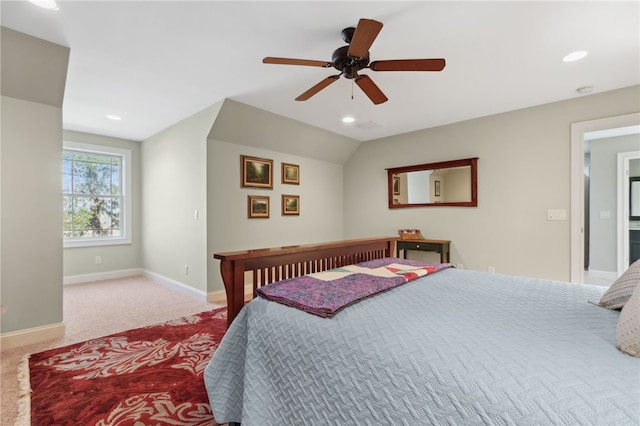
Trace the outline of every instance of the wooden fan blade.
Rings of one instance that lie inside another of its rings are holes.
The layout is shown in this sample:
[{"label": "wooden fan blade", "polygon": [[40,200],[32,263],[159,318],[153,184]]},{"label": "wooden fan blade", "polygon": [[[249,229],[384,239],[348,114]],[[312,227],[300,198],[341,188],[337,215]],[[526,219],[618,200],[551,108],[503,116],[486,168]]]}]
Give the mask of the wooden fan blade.
[{"label": "wooden fan blade", "polygon": [[327,68],[332,66],[332,62],[314,60],[296,59],[288,58],[270,57],[266,57],[263,59],[263,63],[268,64],[298,65],[322,67]]},{"label": "wooden fan blade", "polygon": [[388,60],[374,61],[370,63],[369,68],[374,71],[441,71],[445,66],[445,59],[441,58],[435,59],[416,59],[394,60]]},{"label": "wooden fan blade", "polygon": [[330,76],[323,80],[318,83],[294,99],[297,101],[305,101],[320,91],[325,88],[339,79],[340,75],[333,75],[335,76]]},{"label": "wooden fan blade", "polygon": [[368,19],[360,19],[349,45],[348,56],[353,57],[366,57],[370,48],[383,26],[383,24],[377,21]]},{"label": "wooden fan blade", "polygon": [[366,75],[361,75],[355,78],[356,84],[360,87],[373,103],[377,105],[386,102],[388,99],[384,94],[373,81],[373,80]]}]

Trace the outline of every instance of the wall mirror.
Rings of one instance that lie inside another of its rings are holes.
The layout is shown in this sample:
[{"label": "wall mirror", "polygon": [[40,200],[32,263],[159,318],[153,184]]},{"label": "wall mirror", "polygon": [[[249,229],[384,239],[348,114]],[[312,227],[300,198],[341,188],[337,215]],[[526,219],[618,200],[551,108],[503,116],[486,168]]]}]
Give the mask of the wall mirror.
[{"label": "wall mirror", "polygon": [[446,206],[477,207],[477,157],[471,158],[393,168],[386,169],[388,174],[388,197],[389,208],[399,208],[429,206]]},{"label": "wall mirror", "polygon": [[640,177],[630,177],[630,187],[629,202],[630,210],[629,219],[635,221],[640,221]]}]

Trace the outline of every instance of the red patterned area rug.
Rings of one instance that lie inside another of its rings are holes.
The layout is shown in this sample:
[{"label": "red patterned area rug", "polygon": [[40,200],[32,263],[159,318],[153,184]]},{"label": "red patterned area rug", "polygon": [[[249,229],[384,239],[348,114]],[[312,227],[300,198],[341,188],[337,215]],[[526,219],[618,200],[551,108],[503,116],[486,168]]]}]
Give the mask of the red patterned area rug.
[{"label": "red patterned area rug", "polygon": [[226,330],[226,307],[213,310],[151,326],[135,329],[88,341],[31,355],[29,361],[29,373],[31,389],[31,425],[38,425],[217,425],[213,419],[203,379],[203,372]]}]

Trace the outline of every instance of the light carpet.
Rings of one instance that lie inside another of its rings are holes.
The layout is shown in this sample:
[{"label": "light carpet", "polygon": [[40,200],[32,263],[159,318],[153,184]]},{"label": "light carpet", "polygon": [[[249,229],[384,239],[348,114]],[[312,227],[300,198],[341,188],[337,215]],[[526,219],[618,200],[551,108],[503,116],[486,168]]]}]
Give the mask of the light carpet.
[{"label": "light carpet", "polygon": [[131,329],[156,324],[173,319],[205,311],[209,311],[220,306],[200,300],[192,295],[155,282],[143,276],[134,276],[117,279],[64,286],[64,313],[65,335],[60,338],[5,350],[0,353],[0,402],[0,425],[15,425],[18,414],[18,402],[20,395],[18,375],[20,362],[26,355],[73,344]]}]

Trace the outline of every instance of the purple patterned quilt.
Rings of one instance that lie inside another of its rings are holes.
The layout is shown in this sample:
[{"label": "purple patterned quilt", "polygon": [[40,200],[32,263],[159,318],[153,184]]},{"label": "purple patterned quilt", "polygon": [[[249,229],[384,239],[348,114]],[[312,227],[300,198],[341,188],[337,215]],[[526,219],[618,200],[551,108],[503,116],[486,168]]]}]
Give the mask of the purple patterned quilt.
[{"label": "purple patterned quilt", "polygon": [[395,258],[384,258],[341,267],[326,271],[280,281],[262,287],[257,290],[258,295],[266,299],[299,309],[323,317],[331,317],[345,307],[364,299],[389,290],[415,279],[451,267],[451,264],[431,263],[421,262]]}]

